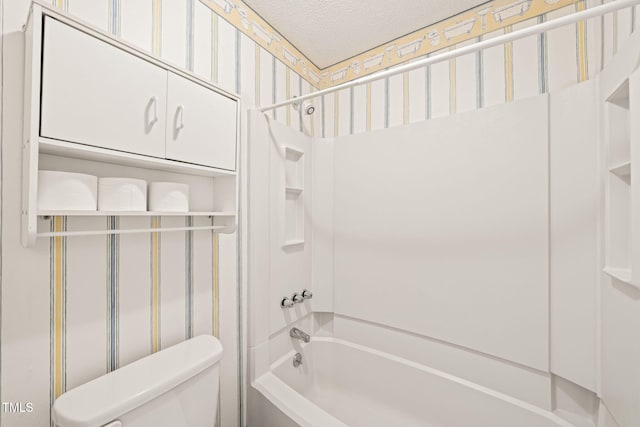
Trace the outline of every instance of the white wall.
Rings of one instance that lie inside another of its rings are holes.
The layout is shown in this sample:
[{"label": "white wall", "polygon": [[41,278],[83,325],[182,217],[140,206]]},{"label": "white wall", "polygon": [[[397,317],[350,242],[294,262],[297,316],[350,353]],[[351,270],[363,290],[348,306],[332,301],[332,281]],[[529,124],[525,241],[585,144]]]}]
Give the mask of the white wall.
[{"label": "white wall", "polygon": [[550,98],[550,217],[551,221],[550,272],[550,349],[550,371],[594,392],[598,391],[596,376],[597,371],[598,239],[598,202],[599,198],[598,171],[598,125],[597,88],[596,81],[592,80],[552,94]]},{"label": "white wall", "polygon": [[[288,335],[289,329],[293,324],[300,324],[302,329],[309,333],[313,299],[284,309],[279,305],[283,297],[291,298],[294,292],[301,293],[303,289],[314,290],[312,277],[313,218],[311,214],[313,201],[312,174],[313,168],[311,138],[298,131],[291,129],[261,113],[252,110],[249,114],[248,187],[248,242],[249,328],[250,380],[267,370],[268,365],[279,358],[295,344]],[[285,247],[285,228],[290,218],[285,211],[285,189],[287,181],[287,162],[283,149],[286,145],[304,153],[301,159],[304,164],[304,180],[297,184],[302,187],[304,228],[303,243]]]},{"label": "white wall", "polygon": [[332,138],[314,138],[312,144],[312,182],[313,190],[312,231],[313,235],[312,264],[312,280],[315,293],[313,298],[312,305],[314,312],[334,312],[334,222],[334,142]]},{"label": "white wall", "polygon": [[548,157],[547,96],[540,96],[510,104],[382,131],[335,139],[335,313],[393,327],[461,346],[544,371],[548,370]]},{"label": "white wall", "polygon": [[[293,293],[302,293],[303,289],[312,290],[311,271],[312,237],[312,188],[311,181],[312,171],[311,138],[296,130],[291,129],[275,121],[268,120],[269,139],[262,142],[269,146],[269,212],[269,297],[267,302],[269,313],[269,333],[273,334],[311,312],[311,300],[297,305],[290,309],[282,309],[278,303],[285,296],[292,297]],[[287,161],[283,149],[285,147],[290,147],[305,153],[297,162],[303,169],[304,180],[294,185],[303,188],[301,195],[291,197],[303,198],[303,212],[296,212],[297,218],[291,216],[292,212],[286,212],[285,199],[285,184],[297,180],[285,178],[287,172]],[[304,239],[304,243],[285,246],[287,239],[285,229],[296,220],[303,220],[304,233],[296,237]],[[255,143],[261,143],[259,138]]]},{"label": "white wall", "polygon": [[382,351],[447,373],[497,391],[548,410],[553,409],[550,394],[551,381],[548,373],[525,367],[519,364],[487,355],[467,348],[408,331],[342,315],[334,315],[331,332],[332,336]]},{"label": "white wall", "polygon": [[602,285],[602,398],[616,421],[623,427],[637,425],[640,420],[640,368],[637,361],[640,356],[640,342],[637,335],[640,325],[640,292],[626,284],[618,282],[612,279],[605,279]]},{"label": "white wall", "polygon": [[[335,169],[335,257],[334,335],[407,357],[550,409],[565,405],[556,401],[549,372],[573,382],[574,399],[594,398],[597,391],[598,255],[598,113],[595,80],[549,94],[549,111],[543,104],[536,113],[534,99],[408,126],[335,139],[335,161],[324,158],[318,168]],[[525,253],[538,244],[534,267],[523,275],[523,264],[512,264],[519,242],[526,242]],[[504,250],[504,228],[513,225],[514,234],[533,233],[518,238],[508,255],[496,254],[494,271],[488,267],[496,245]],[[499,187],[513,189],[502,201],[495,197]],[[512,335],[492,342],[495,330]],[[534,155],[522,147],[528,142],[538,152]],[[481,265],[473,265],[473,258],[483,259]],[[528,212],[508,211],[522,207]],[[484,236],[484,246],[475,243]],[[480,313],[488,306],[492,313]],[[484,235],[481,230],[492,225]]]}]

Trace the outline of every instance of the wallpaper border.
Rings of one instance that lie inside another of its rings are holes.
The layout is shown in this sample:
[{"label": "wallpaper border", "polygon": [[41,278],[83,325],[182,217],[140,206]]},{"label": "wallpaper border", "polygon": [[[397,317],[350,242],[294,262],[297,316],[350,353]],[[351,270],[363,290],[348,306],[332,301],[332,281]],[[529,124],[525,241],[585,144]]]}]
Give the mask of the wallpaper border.
[{"label": "wallpaper border", "polygon": [[241,0],[198,0],[281,61],[316,88],[320,89],[332,87],[412,60],[443,49],[450,48],[462,42],[480,37],[485,34],[510,27],[514,24],[531,19],[555,10],[577,3],[584,7],[585,0],[493,0],[432,25],[423,28],[323,69],[316,67],[309,59],[290,43],[276,30]]}]

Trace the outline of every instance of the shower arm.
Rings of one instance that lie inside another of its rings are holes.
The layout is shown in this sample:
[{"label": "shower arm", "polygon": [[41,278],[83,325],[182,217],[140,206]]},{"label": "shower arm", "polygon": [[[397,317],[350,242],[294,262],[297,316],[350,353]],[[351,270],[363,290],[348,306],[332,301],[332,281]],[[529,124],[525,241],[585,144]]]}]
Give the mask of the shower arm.
[{"label": "shower arm", "polygon": [[516,40],[546,32],[564,26],[607,14],[622,9],[640,5],[640,0],[617,0],[605,4],[529,27],[456,49],[382,71],[325,89],[305,95],[301,95],[284,101],[263,107],[258,107],[257,111],[264,112],[303,101],[389,77],[429,65],[449,60],[485,49],[497,46]]}]

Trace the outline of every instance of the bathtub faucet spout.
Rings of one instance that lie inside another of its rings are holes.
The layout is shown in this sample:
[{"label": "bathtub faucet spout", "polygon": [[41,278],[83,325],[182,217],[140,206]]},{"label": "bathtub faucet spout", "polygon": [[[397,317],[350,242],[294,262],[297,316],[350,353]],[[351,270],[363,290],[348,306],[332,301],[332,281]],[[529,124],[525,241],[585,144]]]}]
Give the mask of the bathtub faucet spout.
[{"label": "bathtub faucet spout", "polygon": [[303,340],[307,344],[310,340],[310,336],[304,332],[299,329],[294,327],[290,331],[290,336],[293,338]]}]

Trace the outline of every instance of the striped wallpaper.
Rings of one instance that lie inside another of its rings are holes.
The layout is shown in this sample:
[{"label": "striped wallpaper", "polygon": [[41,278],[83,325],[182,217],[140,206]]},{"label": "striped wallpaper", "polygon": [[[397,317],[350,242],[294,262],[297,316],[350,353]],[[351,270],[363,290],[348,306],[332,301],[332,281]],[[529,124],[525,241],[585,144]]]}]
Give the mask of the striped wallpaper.
[{"label": "striped wallpaper", "polygon": [[[221,305],[237,308],[233,278],[236,266],[219,261],[235,259],[235,247],[216,234],[197,232],[81,238],[52,238],[45,249],[48,266],[33,254],[31,276],[49,277],[49,353],[45,360],[34,356],[26,366],[22,356],[2,348],[3,368],[41,372],[46,362],[48,375],[30,381],[31,390],[49,390],[33,392],[36,419],[2,414],[2,421],[13,426],[49,424],[49,406],[59,393],[191,336],[203,333],[236,336],[235,323],[222,315]],[[638,13],[623,10],[612,17],[596,19],[442,63],[314,99],[316,114],[304,117],[289,106],[273,111],[273,118],[311,135],[331,137],[406,124],[549,92],[594,77],[638,24]],[[144,2],[117,0],[50,0],[57,7],[205,79],[240,95],[246,108],[278,102],[295,95],[312,93],[317,83],[302,70],[272,50],[243,30],[242,15],[238,25],[225,12],[215,13],[209,8],[222,3],[214,0],[152,0]],[[450,49],[600,4],[603,0],[581,0],[477,35],[446,47]],[[107,218],[109,228],[160,226],[185,226],[182,218]],[[54,231],[104,226],[105,219],[55,217],[49,224]],[[223,421],[235,426],[240,416],[237,395],[227,392],[221,399]],[[229,370],[236,377],[238,361]],[[7,383],[3,382],[3,399],[7,394]],[[220,302],[221,293],[230,298]]]},{"label": "striped wallpaper", "polygon": [[[186,232],[180,233],[118,236],[114,235],[87,240],[62,237],[50,238],[50,303],[51,311],[50,404],[64,391],[121,366],[122,359],[127,363],[198,334],[207,333],[219,335],[219,270],[218,255],[220,248],[218,234],[210,232]],[[80,218],[55,217],[51,221],[51,231],[73,230],[85,226]],[[125,222],[124,228],[137,226],[138,219],[107,217],[107,228],[117,229]],[[151,227],[160,227],[162,222],[177,219],[152,217]],[[148,257],[129,258],[136,255],[146,246]],[[148,321],[140,323],[140,312],[147,310]],[[104,268],[92,269],[102,256],[104,260]],[[93,248],[103,242],[104,251]],[[104,277],[103,285],[98,284],[100,274]],[[193,219],[188,218],[185,225],[192,225]],[[145,270],[148,280],[140,280]],[[147,304],[143,303],[144,295],[148,295]],[[145,334],[145,324],[147,340],[140,340]],[[233,289],[235,283],[228,283]]]},{"label": "striped wallpaper", "polygon": [[[50,293],[51,309],[51,380],[50,405],[61,394],[66,390],[66,365],[65,361],[66,353],[66,243],[67,237],[57,237],[51,239],[50,247],[51,257],[50,269],[51,273],[51,289]],[[66,230],[66,217],[55,217],[51,222],[51,231],[59,232]]]}]

